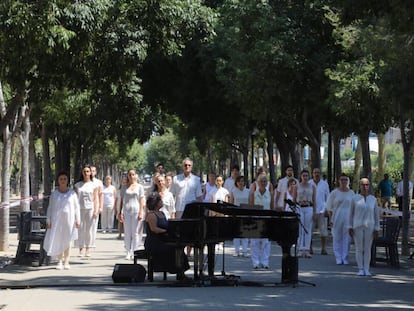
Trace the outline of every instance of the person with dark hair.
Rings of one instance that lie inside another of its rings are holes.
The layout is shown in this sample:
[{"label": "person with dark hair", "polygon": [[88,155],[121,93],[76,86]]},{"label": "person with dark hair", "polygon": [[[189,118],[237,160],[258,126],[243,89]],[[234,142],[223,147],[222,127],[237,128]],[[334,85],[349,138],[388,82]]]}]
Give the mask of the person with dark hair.
[{"label": "person with dark hair", "polygon": [[302,257],[307,258],[311,258],[310,250],[312,233],[313,221],[316,217],[317,206],[316,197],[316,187],[309,182],[310,175],[309,171],[305,169],[301,171],[300,176],[300,182],[297,186],[297,203],[300,207],[300,217],[303,224],[300,228],[298,243],[299,252],[301,252]]},{"label": "person with dark hair", "polygon": [[[274,195],[274,199],[275,209],[278,210],[284,210],[285,206],[284,198],[286,193],[289,179],[294,178],[294,170],[292,165],[288,165],[285,169],[285,177],[281,178],[278,183]],[[296,179],[295,179],[297,184],[300,182]]]},{"label": "person with dark hair", "polygon": [[168,221],[164,213],[160,210],[163,205],[162,199],[159,193],[155,192],[148,196],[146,203],[148,211],[146,218],[146,231],[147,235],[144,246],[147,253],[152,256],[154,267],[161,267],[166,271],[172,274],[177,274],[177,280],[182,280],[186,279],[185,275],[185,271],[189,269],[188,257],[184,253],[183,248],[181,251],[181,255],[179,259],[182,262],[176,263],[176,250],[174,246],[168,245],[165,242],[165,238],[167,234]]},{"label": "person with dark hair", "polygon": [[[235,180],[235,186],[230,194],[230,203],[240,206],[240,205],[249,203],[249,189],[246,188],[245,184],[245,180],[244,176],[238,176]],[[235,238],[233,239],[235,255],[236,256],[248,257],[247,251],[249,239],[247,238]],[[240,251],[240,243],[242,247],[242,254]]]},{"label": "person with dark hair", "polygon": [[350,243],[349,228],[349,213],[352,200],[355,194],[353,190],[349,186],[349,177],[343,172],[339,177],[339,187],[333,190],[328,197],[326,208],[330,216],[330,223],[333,242],[333,251],[337,265],[348,265],[349,247]]},{"label": "person with dark hair", "polygon": [[47,213],[47,229],[43,246],[48,256],[57,256],[58,262],[56,269],[60,270],[65,269],[70,269],[69,261],[70,255],[70,249],[72,241],[76,240],[78,236],[78,229],[80,225],[80,213],[78,197],[74,190],[69,188],[69,173],[61,171],[57,176],[58,186],[52,193],[50,197]]},{"label": "person with dark hair", "polygon": [[138,183],[138,178],[135,169],[129,169],[127,173],[128,181],[127,187],[122,194],[120,206],[120,221],[122,221],[124,225],[124,238],[126,253],[126,260],[133,258],[133,252],[143,247],[143,228],[144,226],[143,221],[145,218],[145,194],[143,186]]},{"label": "person with dark hair", "polygon": [[381,204],[382,208],[391,208],[391,200],[393,193],[393,184],[391,180],[389,178],[389,174],[385,173],[387,174],[384,174],[384,179],[380,181],[378,185],[378,189],[381,199]]},{"label": "person with dark hair", "polygon": [[[100,204],[99,197],[99,190],[93,180],[91,166],[85,164],[82,169],[80,181],[75,184],[74,188],[79,198],[81,222],[79,230],[79,237],[76,244],[79,248],[79,256],[91,257],[89,251],[91,247],[95,247],[95,231],[96,225],[94,223],[98,221]],[[82,252],[85,247],[85,253]]]}]

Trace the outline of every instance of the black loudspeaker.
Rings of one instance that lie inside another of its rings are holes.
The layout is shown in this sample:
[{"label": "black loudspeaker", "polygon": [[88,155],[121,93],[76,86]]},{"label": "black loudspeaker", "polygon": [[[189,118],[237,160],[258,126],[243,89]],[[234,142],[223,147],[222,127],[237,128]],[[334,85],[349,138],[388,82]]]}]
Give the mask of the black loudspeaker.
[{"label": "black loudspeaker", "polygon": [[137,283],[144,282],[146,277],[146,268],[139,264],[115,264],[113,272],[112,277],[114,283]]}]

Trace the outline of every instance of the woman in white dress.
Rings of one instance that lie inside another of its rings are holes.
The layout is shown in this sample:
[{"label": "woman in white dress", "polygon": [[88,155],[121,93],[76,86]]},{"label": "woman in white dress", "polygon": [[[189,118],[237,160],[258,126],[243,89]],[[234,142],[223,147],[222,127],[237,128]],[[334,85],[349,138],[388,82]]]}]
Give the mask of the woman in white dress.
[{"label": "woman in white dress", "polygon": [[[242,204],[249,204],[249,190],[245,186],[245,181],[244,176],[238,176],[235,180],[235,184],[232,188],[230,195],[230,203],[240,206]],[[247,251],[248,244],[249,238],[234,238],[233,240],[235,253],[234,256],[241,256],[246,257],[248,256]],[[240,246],[242,246],[242,252],[240,252]]]},{"label": "woman in white dress", "polygon": [[349,188],[349,177],[343,173],[339,177],[339,187],[333,190],[328,197],[326,208],[329,214],[330,223],[333,242],[333,251],[337,265],[342,265],[340,264],[348,265],[349,247],[350,243],[349,226],[349,213],[352,200],[355,194],[353,190]]},{"label": "woman in white dress", "polygon": [[57,256],[58,262],[56,269],[62,270],[63,269],[70,270],[69,260],[71,243],[78,238],[78,229],[80,225],[80,213],[78,197],[74,190],[68,188],[69,178],[67,172],[60,172],[57,177],[58,184],[58,188],[53,191],[50,197],[47,213],[47,229],[43,246],[48,256],[54,257]]},{"label": "woman in white dress", "polygon": [[[74,188],[77,193],[79,198],[81,221],[77,243],[79,250],[79,257],[85,256],[86,257],[90,257],[90,248],[95,246],[94,234],[95,230],[95,224],[98,220],[99,214],[99,190],[93,180],[90,165],[85,165],[82,169],[81,180],[74,185]],[[85,253],[82,252],[85,247]]]},{"label": "woman in white dress", "polygon": [[128,178],[128,185],[121,199],[120,210],[120,219],[124,225],[124,239],[126,251],[126,260],[133,258],[134,251],[144,247],[143,236],[143,221],[145,218],[145,194],[143,186],[138,183],[138,178],[134,169],[129,169],[127,174]]},{"label": "woman in white dress", "polygon": [[101,216],[101,227],[104,233],[108,232],[112,232],[114,220],[114,214],[116,214],[115,200],[117,192],[115,186],[112,185],[112,180],[111,176],[106,176],[104,181],[103,192],[103,210]]}]

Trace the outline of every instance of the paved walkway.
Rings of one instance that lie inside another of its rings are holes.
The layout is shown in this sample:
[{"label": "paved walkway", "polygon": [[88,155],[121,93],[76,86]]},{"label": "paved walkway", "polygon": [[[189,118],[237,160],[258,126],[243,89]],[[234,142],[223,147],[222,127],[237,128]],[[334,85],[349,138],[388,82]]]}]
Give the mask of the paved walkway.
[{"label": "paved walkway", "polygon": [[[315,283],[315,287],[300,282],[296,288],[290,287],[274,286],[280,279],[280,268],[281,260],[280,247],[272,243],[271,271],[252,271],[250,258],[232,257],[233,251],[228,241],[225,250],[225,269],[227,274],[239,275],[242,281],[256,281],[266,285],[261,287],[250,286],[224,287],[176,287],[162,286],[159,282],[162,278],[161,274],[155,273],[155,283],[146,282],[136,285],[114,284],[111,277],[115,263],[128,263],[124,258],[123,242],[116,239],[116,233],[108,234],[98,233],[97,248],[92,254],[91,260],[76,257],[77,251],[73,249],[72,270],[56,270],[54,265],[38,267],[8,265],[0,270],[0,310],[14,311],[19,310],[103,310],[197,310],[342,310],[374,309],[379,310],[414,310],[414,260],[401,257],[401,268],[397,269],[378,264],[372,271],[374,277],[358,277],[353,252],[350,265],[336,265],[332,255],[325,256],[319,255],[320,250],[317,237],[315,237],[315,254],[312,259],[299,259],[299,280]],[[9,252],[0,252],[1,259],[14,257],[17,245],[16,234],[11,234],[11,246]],[[217,261],[216,273],[222,270],[221,260]],[[167,284],[171,285],[175,278],[170,275]],[[327,251],[332,254],[330,243]]]}]

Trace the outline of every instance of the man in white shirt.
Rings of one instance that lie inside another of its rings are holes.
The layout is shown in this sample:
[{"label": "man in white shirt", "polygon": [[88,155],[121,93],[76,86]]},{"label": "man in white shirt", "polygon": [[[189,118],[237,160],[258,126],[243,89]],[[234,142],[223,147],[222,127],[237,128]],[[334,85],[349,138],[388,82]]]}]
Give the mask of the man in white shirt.
[{"label": "man in white shirt", "polygon": [[231,176],[226,179],[223,187],[225,188],[231,193],[235,187],[235,182],[236,178],[240,175],[240,169],[238,165],[236,164],[237,165],[233,165],[231,171]]},{"label": "man in white shirt", "polygon": [[186,204],[190,203],[194,201],[198,201],[202,200],[203,195],[201,185],[200,178],[192,173],[193,160],[187,158],[183,160],[183,173],[178,175],[174,177],[171,187],[170,192],[174,195],[176,203],[176,218],[181,218],[183,212]]},{"label": "man in white shirt", "polygon": [[[185,158],[183,161],[183,173],[176,176],[174,176],[170,191],[174,195],[176,203],[176,218],[181,218],[186,204],[190,203],[194,201],[201,201],[203,197],[203,194],[199,177],[191,173],[193,164],[193,161],[189,158]],[[191,255],[191,247],[187,246],[187,255]]]},{"label": "man in white shirt", "polygon": [[317,225],[320,233],[321,241],[321,255],[327,255],[326,246],[326,238],[328,235],[328,213],[326,210],[326,203],[330,192],[328,183],[325,180],[321,179],[321,172],[319,168],[314,168],[312,172],[313,178],[310,182],[312,184],[316,187],[316,203]]}]

